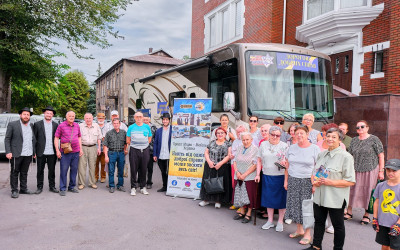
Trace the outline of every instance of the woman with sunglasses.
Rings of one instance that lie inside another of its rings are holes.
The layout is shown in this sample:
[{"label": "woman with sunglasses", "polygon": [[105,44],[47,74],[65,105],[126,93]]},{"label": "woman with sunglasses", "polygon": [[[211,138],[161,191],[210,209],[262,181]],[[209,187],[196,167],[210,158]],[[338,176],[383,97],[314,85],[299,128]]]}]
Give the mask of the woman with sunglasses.
[{"label": "woman with sunglasses", "polygon": [[319,141],[323,139],[322,138],[320,131],[313,129],[312,126],[314,122],[315,119],[313,114],[311,113],[305,113],[302,120],[302,124],[308,127],[309,132],[309,136],[308,138],[311,142],[311,143],[315,144]]},{"label": "woman with sunglasses", "polygon": [[261,178],[262,187],[261,194],[261,206],[267,207],[268,219],[267,223],[262,226],[262,229],[269,229],[275,226],[273,222],[274,209],[278,209],[279,213],[279,218],[276,227],[277,232],[283,232],[283,219],[286,209],[286,191],[284,188],[284,178],[285,168],[283,167],[286,163],[285,157],[288,147],[286,143],[280,141],[280,137],[283,131],[277,126],[272,126],[269,131],[269,140],[262,142],[259,148],[257,166],[257,175],[255,179],[256,182],[260,182],[260,173],[262,167],[263,174]]},{"label": "woman with sunglasses", "polygon": [[368,133],[369,129],[368,123],[363,120],[359,120],[356,127],[358,135],[352,139],[348,150],[350,154],[352,154],[354,158],[354,167],[356,175],[356,184],[351,188],[350,193],[349,205],[347,209],[347,212],[344,217],[345,220],[349,220],[353,218],[352,209],[353,207],[365,209],[365,213],[360,223],[365,226],[370,223],[369,213],[366,212],[369,203],[372,190],[374,189],[377,183],[377,179],[382,180],[384,179],[384,155],[383,146],[379,138]]},{"label": "woman with sunglasses", "polygon": [[[237,138],[237,136],[235,130],[231,127],[229,125],[229,118],[227,114],[223,114],[220,116],[220,120],[221,126],[226,132],[227,130],[226,140],[232,142]],[[215,134],[216,129],[215,128],[212,132],[211,136],[211,140],[216,140],[217,138]]]},{"label": "woman with sunglasses", "polygon": [[303,200],[311,199],[312,193],[312,185],[311,178],[318,155],[320,151],[317,145],[311,143],[308,139],[308,128],[305,126],[297,126],[295,129],[295,137],[298,143],[290,146],[287,153],[288,163],[285,173],[284,187],[287,191],[287,210],[284,218],[290,219],[297,224],[297,230],[289,235],[290,238],[301,238],[298,244],[307,245],[311,243],[311,236],[310,227],[304,230],[303,226],[302,205]]},{"label": "woman with sunglasses", "polygon": [[282,129],[282,133],[280,139],[281,141],[286,143],[289,140],[290,136],[283,128],[283,127],[285,123],[285,121],[283,117],[276,117],[274,120],[274,125],[280,127]]},{"label": "woman with sunglasses", "polygon": [[258,117],[253,115],[251,115],[249,121],[250,131],[248,131],[252,134],[253,140],[253,144],[258,147],[260,142],[262,138],[261,137],[260,129],[257,127],[258,123]]},{"label": "woman with sunglasses", "polygon": [[[201,188],[200,193],[200,197],[202,200],[199,204],[199,206],[203,207],[207,205],[211,202],[215,202],[215,208],[219,209],[221,207],[221,203],[229,203],[232,197],[232,193],[231,166],[229,161],[231,153],[231,143],[225,139],[227,134],[226,130],[220,127],[215,130],[216,140],[212,140],[207,147],[205,151],[205,156],[206,162],[205,162]],[[207,194],[204,185],[204,180],[209,178],[213,178],[217,176],[223,176],[223,182],[224,192],[217,194]]]}]

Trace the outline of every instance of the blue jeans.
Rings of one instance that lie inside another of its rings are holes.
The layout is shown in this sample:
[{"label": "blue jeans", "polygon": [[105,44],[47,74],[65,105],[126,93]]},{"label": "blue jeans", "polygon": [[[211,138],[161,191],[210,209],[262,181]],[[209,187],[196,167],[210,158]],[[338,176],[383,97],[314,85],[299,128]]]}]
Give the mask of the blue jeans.
[{"label": "blue jeans", "polygon": [[115,166],[117,162],[118,174],[118,180],[117,187],[119,187],[123,186],[124,182],[123,174],[124,172],[125,157],[124,152],[121,152],[109,151],[108,154],[109,159],[108,168],[109,183],[109,187],[115,187],[114,180],[114,178]]},{"label": "blue jeans", "polygon": [[60,162],[60,191],[66,191],[68,169],[70,169],[70,178],[69,183],[68,190],[71,190],[75,188],[76,184],[76,180],[78,169],[79,156],[79,152],[64,154],[61,150],[61,154],[62,156]]}]

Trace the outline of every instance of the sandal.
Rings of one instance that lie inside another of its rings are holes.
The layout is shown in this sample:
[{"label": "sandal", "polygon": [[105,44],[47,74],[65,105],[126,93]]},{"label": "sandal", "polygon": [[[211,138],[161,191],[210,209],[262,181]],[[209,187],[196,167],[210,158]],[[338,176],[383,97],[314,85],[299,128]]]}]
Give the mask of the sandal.
[{"label": "sandal", "polygon": [[289,234],[290,239],[291,238],[296,238],[301,237],[305,234],[303,233],[304,234],[300,234],[296,232],[294,233]]},{"label": "sandal", "polygon": [[[368,225],[371,221],[372,220],[368,217],[370,216],[363,216],[363,219],[360,221],[361,225]],[[368,219],[368,221],[363,220],[365,219]]]},{"label": "sandal", "polygon": [[311,242],[311,237],[310,239],[302,238],[299,242],[299,244],[304,245],[309,245]]},{"label": "sandal", "polygon": [[245,214],[237,213],[234,217],[233,219],[235,220],[239,220],[245,217]]},{"label": "sandal", "polygon": [[[353,215],[349,213],[346,213],[344,216],[344,220],[351,220],[353,217]],[[347,216],[349,217],[346,217]]]},{"label": "sandal", "polygon": [[243,218],[242,223],[247,223],[251,221],[251,216],[245,215],[244,220]]}]

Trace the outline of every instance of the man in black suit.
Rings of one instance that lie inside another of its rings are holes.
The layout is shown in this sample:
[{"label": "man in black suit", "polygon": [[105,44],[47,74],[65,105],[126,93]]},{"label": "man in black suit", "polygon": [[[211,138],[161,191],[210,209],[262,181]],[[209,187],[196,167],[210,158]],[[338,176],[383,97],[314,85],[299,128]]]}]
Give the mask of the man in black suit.
[{"label": "man in black suit", "polygon": [[56,113],[53,107],[49,106],[42,110],[44,115],[44,120],[39,121],[35,123],[33,128],[35,137],[37,141],[36,145],[37,167],[37,187],[36,194],[40,194],[43,190],[44,178],[44,170],[46,162],[48,167],[48,175],[49,189],[51,192],[58,193],[58,191],[55,186],[55,167],[57,159],[55,152],[54,143],[54,137],[58,124],[51,120]]},{"label": "man in black suit", "polygon": [[11,198],[18,198],[18,176],[20,180],[20,187],[19,194],[32,194],[32,192],[27,189],[27,179],[29,166],[32,160],[32,156],[35,156],[35,146],[36,142],[33,130],[33,126],[30,122],[30,117],[32,113],[29,108],[24,108],[19,111],[20,116],[20,120],[10,122],[7,127],[5,139],[5,146],[6,156],[10,161],[11,165],[10,178],[10,182],[12,193]]}]

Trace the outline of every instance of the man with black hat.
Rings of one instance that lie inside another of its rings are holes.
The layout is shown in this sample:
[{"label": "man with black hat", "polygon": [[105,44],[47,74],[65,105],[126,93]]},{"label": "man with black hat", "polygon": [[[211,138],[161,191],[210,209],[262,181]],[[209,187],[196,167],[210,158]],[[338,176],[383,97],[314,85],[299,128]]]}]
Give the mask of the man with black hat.
[{"label": "man with black hat", "polygon": [[168,168],[170,153],[171,137],[172,131],[172,127],[170,124],[170,113],[163,113],[162,118],[162,122],[163,126],[156,131],[153,148],[153,156],[154,154],[153,160],[158,162],[159,167],[162,175],[163,187],[156,192],[163,192],[167,191],[168,173]]},{"label": "man with black hat", "polygon": [[55,167],[57,159],[55,152],[54,143],[54,136],[58,126],[58,124],[52,120],[53,116],[57,113],[56,112],[51,105],[42,110],[44,115],[44,120],[39,121],[34,124],[33,128],[35,137],[37,141],[36,145],[37,167],[37,187],[36,194],[40,194],[42,192],[44,183],[44,172],[46,161],[48,168],[48,173],[49,191],[56,193],[60,192],[55,188]]},{"label": "man with black hat", "polygon": [[5,148],[6,156],[10,161],[11,170],[10,173],[10,182],[12,194],[11,195],[12,198],[18,198],[18,176],[20,181],[20,187],[19,194],[32,194],[32,192],[27,189],[27,179],[29,166],[35,153],[35,146],[36,142],[33,130],[33,126],[30,122],[30,118],[32,114],[29,108],[24,108],[19,111],[20,120],[15,121],[8,123],[5,139]]}]

